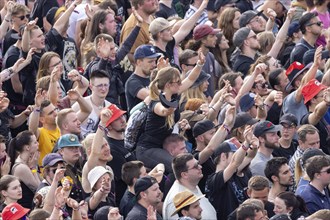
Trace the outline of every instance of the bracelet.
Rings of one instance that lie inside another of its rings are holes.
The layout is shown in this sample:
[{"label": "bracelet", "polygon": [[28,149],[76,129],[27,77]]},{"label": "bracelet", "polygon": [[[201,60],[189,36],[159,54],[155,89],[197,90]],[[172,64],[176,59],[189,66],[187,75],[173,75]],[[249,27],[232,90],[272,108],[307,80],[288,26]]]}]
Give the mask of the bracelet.
[{"label": "bracelet", "polygon": [[212,106],[209,106],[209,108],[215,111],[217,110]]},{"label": "bracelet", "polygon": [[227,136],[228,135],[230,134],[230,130],[228,126],[225,124],[221,125],[224,127],[227,132]]},{"label": "bracelet", "polygon": [[198,67],[203,67],[205,65],[203,64],[205,63],[201,64],[199,62],[198,60],[196,64]]},{"label": "bracelet", "polygon": [[12,75],[14,73],[13,68],[8,68],[9,74],[10,75]]},{"label": "bracelet", "polygon": [[250,148],[248,147],[243,144],[241,146],[244,151],[246,151]]},{"label": "bracelet", "polygon": [[35,107],[34,112],[36,112],[40,113],[40,108],[36,108]]},{"label": "bracelet", "polygon": [[31,172],[34,173],[32,174],[37,173],[37,169],[31,169]]},{"label": "bracelet", "polygon": [[107,134],[108,133],[108,129],[105,127],[99,124],[98,127],[101,131],[103,131]]}]

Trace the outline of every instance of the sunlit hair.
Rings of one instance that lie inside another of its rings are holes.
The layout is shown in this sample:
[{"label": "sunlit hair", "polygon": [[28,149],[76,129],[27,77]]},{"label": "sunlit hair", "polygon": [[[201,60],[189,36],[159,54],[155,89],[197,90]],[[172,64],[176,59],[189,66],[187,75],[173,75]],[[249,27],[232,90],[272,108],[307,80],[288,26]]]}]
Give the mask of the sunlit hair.
[{"label": "sunlit hair", "polygon": [[49,69],[49,65],[52,58],[55,57],[59,57],[57,58],[61,59],[59,55],[56,53],[51,51],[43,54],[40,60],[39,65],[38,71],[37,74],[37,78],[35,79],[39,80],[42,77],[49,75],[50,75]]},{"label": "sunlit hair", "polygon": [[218,29],[219,27],[222,31],[224,35],[229,41],[230,45],[234,44],[233,43],[232,38],[233,40],[233,36],[236,30],[233,26],[233,21],[235,17],[235,13],[238,12],[240,12],[239,9],[230,7],[231,8],[227,8],[223,11],[218,19]]}]

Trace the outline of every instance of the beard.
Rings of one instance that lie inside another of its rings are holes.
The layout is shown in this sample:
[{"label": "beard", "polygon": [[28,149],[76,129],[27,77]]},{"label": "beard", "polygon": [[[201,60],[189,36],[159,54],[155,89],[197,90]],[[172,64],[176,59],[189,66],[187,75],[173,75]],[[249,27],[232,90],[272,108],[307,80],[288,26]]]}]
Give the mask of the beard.
[{"label": "beard", "polygon": [[279,148],[279,143],[278,142],[276,143],[271,143],[266,140],[265,143],[265,147],[269,149],[274,149],[272,150]]}]

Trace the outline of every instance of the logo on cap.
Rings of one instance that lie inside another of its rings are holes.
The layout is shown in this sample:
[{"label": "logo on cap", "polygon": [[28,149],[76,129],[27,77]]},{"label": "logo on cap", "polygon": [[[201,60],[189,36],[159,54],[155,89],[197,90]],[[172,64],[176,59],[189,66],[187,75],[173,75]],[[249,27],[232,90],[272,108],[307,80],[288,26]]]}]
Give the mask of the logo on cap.
[{"label": "logo on cap", "polygon": [[75,142],[76,140],[75,136],[71,135],[70,135],[69,139],[71,142]]},{"label": "logo on cap", "polygon": [[16,207],[11,207],[10,210],[11,213],[14,214],[19,211],[18,210]]},{"label": "logo on cap", "polygon": [[267,123],[266,127],[269,128],[273,126],[274,125],[270,122],[268,123]]}]

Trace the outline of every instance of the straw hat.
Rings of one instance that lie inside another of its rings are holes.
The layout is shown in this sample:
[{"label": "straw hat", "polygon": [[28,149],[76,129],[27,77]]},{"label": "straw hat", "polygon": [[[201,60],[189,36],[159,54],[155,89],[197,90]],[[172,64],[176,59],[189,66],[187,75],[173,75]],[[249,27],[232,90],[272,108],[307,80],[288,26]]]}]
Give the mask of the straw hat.
[{"label": "straw hat", "polygon": [[175,206],[176,210],[175,211],[171,216],[176,215],[178,211],[187,206],[190,205],[204,197],[205,197],[205,195],[197,196],[199,197],[195,196],[192,192],[186,190],[186,191],[181,192],[175,195],[174,199],[173,197],[173,202]]}]

